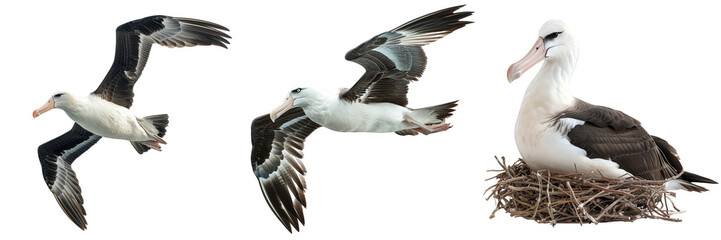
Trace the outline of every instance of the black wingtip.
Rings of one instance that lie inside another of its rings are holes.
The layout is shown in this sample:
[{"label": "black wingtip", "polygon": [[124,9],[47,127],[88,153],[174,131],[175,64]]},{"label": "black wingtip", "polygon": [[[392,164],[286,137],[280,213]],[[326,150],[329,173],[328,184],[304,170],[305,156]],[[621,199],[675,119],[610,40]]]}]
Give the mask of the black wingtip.
[{"label": "black wingtip", "polygon": [[[174,19],[185,22],[190,23],[195,25],[204,26],[215,28],[220,30],[229,31],[231,31],[226,27],[221,25],[213,22],[203,20],[192,18],[177,17],[173,17]],[[225,36],[229,38],[231,37],[227,36]]]},{"label": "black wingtip", "polygon": [[174,17],[172,18],[187,25],[193,26],[192,30],[199,34],[201,36],[203,36],[203,40],[208,41],[207,45],[213,45],[221,47],[227,49],[227,44],[231,44],[228,39],[232,39],[232,37],[223,31],[229,31],[229,29],[219,24],[208,21],[192,18]]},{"label": "black wingtip", "polygon": [[289,223],[283,222],[284,227],[286,228],[288,232],[292,234],[293,232],[291,227]]},{"label": "black wingtip", "polygon": [[467,5],[465,4],[461,4],[463,5],[460,5],[449,7],[448,8],[437,11],[435,12],[443,12],[447,11],[454,12],[463,7]]},{"label": "black wingtip", "polygon": [[459,21],[462,19],[472,15],[473,11],[454,12],[466,5],[459,5],[457,6],[451,7],[436,11],[419,17],[401,25],[390,31],[397,31],[402,30],[413,31],[423,33],[438,32],[445,31],[452,32],[463,27],[468,24],[473,23],[469,21]]},{"label": "black wingtip", "polygon": [[83,206],[82,207],[82,202],[76,203],[69,202],[69,200],[63,197],[59,197],[54,194],[56,200],[67,217],[77,226],[83,231],[87,229],[87,222],[85,218],[85,210]]},{"label": "black wingtip", "polygon": [[229,29],[219,24],[208,21],[197,19],[192,18],[176,17],[169,17],[185,25],[185,31],[193,32],[198,39],[196,40],[203,41],[202,45],[213,45],[221,47],[226,49],[228,48],[226,44],[230,44],[229,39],[233,38],[226,33]]},{"label": "black wingtip", "polygon": [[[293,230],[294,228],[296,233],[300,231],[300,229],[296,219],[296,221],[293,225],[293,221],[281,221],[286,229],[290,234],[294,233]],[[304,223],[303,224],[304,226]]]},{"label": "black wingtip", "polygon": [[121,25],[115,31],[122,32],[132,33],[137,31],[144,35],[150,35],[165,28],[164,21],[171,20],[181,23],[181,27],[186,33],[182,39],[163,39],[158,42],[158,39],[155,39],[159,44],[174,47],[182,47],[189,43],[191,46],[200,45],[213,45],[228,49],[227,44],[231,43],[227,40],[232,38],[226,33],[229,29],[219,24],[199,19],[179,17],[173,17],[165,15],[156,15],[134,20]]},{"label": "black wingtip", "polygon": [[82,225],[78,223],[75,224],[83,231],[87,230],[87,225]]},{"label": "black wingtip", "polygon": [[87,223],[84,217],[84,216],[81,218],[76,218],[70,217],[70,215],[67,216],[71,219],[71,221],[83,231],[87,230]]}]

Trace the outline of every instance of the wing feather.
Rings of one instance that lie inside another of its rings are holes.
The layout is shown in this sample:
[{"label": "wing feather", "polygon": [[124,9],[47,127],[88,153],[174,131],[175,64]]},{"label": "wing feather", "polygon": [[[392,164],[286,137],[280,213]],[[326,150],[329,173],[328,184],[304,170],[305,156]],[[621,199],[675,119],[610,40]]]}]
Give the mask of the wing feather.
[{"label": "wing feather", "polygon": [[200,45],[213,45],[227,48],[230,36],[221,31],[228,31],[228,29],[218,24],[196,19],[172,17],[158,15],[132,21],[119,26],[116,30],[116,49],[114,62],[101,84],[93,93],[106,100],[128,108],[132,106],[134,94],[133,87],[141,75],[149,56],[151,48],[154,43],[168,47],[188,47]]},{"label": "wing feather", "polygon": [[79,228],[85,230],[87,226],[87,222],[85,218],[86,212],[82,205],[84,201],[81,194],[81,189],[75,173],[70,166],[74,160],[99,141],[101,137],[93,134],[79,126],[78,124],[74,124],[73,128],[66,133],[50,141],[39,146],[38,153],[45,182],[63,211]]},{"label": "wing feather", "polygon": [[566,134],[572,144],[587,151],[587,157],[594,158],[608,159],[618,164],[620,168],[635,176],[652,180],[662,180],[670,178],[678,174],[681,169],[674,168],[667,157],[657,145],[655,139],[641,126],[640,122],[622,112],[606,107],[593,105],[577,99],[574,106],[568,110],[560,113],[555,117],[556,121],[565,118],[570,118],[584,121],[585,123],[574,127]]},{"label": "wing feather", "polygon": [[354,62],[364,67],[366,71],[362,77],[348,90],[341,92],[340,98],[350,102],[358,101],[363,103],[386,102],[397,104],[403,106],[408,105],[406,96],[408,89],[407,84],[421,77],[426,67],[427,58],[421,47],[437,40],[470,23],[469,21],[460,21],[465,17],[470,16],[473,12],[454,12],[464,6],[461,5],[437,11],[412,20],[390,31],[380,34],[361,44],[347,53],[345,59]]},{"label": "wing feather", "polygon": [[268,114],[259,117],[254,120],[251,127],[251,138],[253,146],[251,157],[252,166],[268,205],[287,230],[292,232],[292,227],[299,231],[299,223],[304,224],[303,208],[306,204],[305,190],[306,184],[304,177],[306,170],[301,161],[305,138],[321,126],[308,118],[301,108],[294,108],[279,117],[275,122],[271,121]]}]

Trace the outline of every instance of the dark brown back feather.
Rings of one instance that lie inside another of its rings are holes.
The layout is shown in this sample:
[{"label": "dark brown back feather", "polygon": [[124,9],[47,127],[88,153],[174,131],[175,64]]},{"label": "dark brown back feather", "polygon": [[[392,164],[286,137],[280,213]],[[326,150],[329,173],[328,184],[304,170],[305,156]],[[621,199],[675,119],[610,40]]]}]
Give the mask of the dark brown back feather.
[{"label": "dark brown back feather", "polygon": [[568,137],[573,145],[574,145],[587,151],[587,157],[592,158],[608,159],[618,164],[620,168],[638,177],[651,180],[663,180],[674,176],[679,173],[667,163],[665,157],[648,133],[639,125],[631,128],[616,130],[609,127],[599,127],[594,124],[584,124],[575,127],[569,131]]},{"label": "dark brown back feather", "polygon": [[[593,105],[577,99],[575,105],[551,119],[559,126],[562,118],[570,118],[585,121],[585,124],[576,126],[569,131],[567,136],[572,144],[586,151],[587,157],[594,158],[608,159],[618,164],[620,168],[637,177],[652,180],[664,180],[674,177],[683,171],[679,156],[674,148],[666,141],[658,137],[649,135],[637,120],[619,111],[606,107]],[[702,187],[689,182],[717,183],[713,180],[685,171],[680,178],[680,184],[690,191],[707,191]]]},{"label": "dark brown back feather", "polygon": [[569,109],[558,114],[554,119],[556,121],[562,118],[570,118],[582,120],[601,128],[605,128],[609,127],[616,130],[620,130],[632,128],[636,126],[640,126],[640,122],[620,111],[612,109],[607,107],[590,104],[577,98],[574,106]]},{"label": "dark brown back feather", "polygon": [[[588,158],[596,158],[607,159],[619,164],[620,168],[635,176],[645,179],[654,180],[665,180],[676,176],[683,171],[679,156],[673,147],[661,138],[649,135],[637,120],[619,111],[606,107],[593,105],[577,99],[574,106],[552,118],[557,127],[561,125],[560,119],[569,118],[585,121],[584,124],[573,127],[567,134],[571,144],[585,150]],[[679,179],[679,183],[689,191],[708,191],[704,187],[696,185],[690,182],[697,182],[716,183],[712,180],[689,172],[684,172]]]},{"label": "dark brown back feather", "polygon": [[565,111],[563,111],[553,118],[558,125],[561,118],[570,118],[585,121],[585,124],[576,126],[567,133],[571,144],[586,150],[588,158],[595,158],[608,159],[618,164],[620,168],[638,177],[653,180],[663,180],[677,175],[678,171],[671,166],[665,156],[656,144],[654,140],[641,126],[640,122],[622,112],[606,107],[589,104],[577,98],[574,106]]}]

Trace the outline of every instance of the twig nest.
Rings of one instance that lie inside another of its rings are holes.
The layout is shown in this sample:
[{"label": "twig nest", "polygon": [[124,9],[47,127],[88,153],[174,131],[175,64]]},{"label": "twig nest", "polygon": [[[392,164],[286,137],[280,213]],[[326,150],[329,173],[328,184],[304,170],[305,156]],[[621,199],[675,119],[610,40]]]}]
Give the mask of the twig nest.
[{"label": "twig nest", "polygon": [[496,207],[489,218],[493,218],[498,210],[503,209],[512,216],[525,218],[541,223],[549,223],[553,225],[557,223],[592,223],[622,221],[633,221],[640,218],[659,219],[678,222],[682,220],[670,216],[680,212],[669,196],[675,197],[675,193],[665,190],[664,185],[666,181],[652,181],[629,177],[615,179],[603,178],[584,178],[582,174],[573,174],[554,172],[548,170],[532,171],[521,158],[510,166],[506,165],[504,156],[502,160],[496,159],[503,169],[492,171],[501,173],[487,180],[494,180],[498,182],[485,191],[490,194],[487,199],[493,198],[496,203]]}]

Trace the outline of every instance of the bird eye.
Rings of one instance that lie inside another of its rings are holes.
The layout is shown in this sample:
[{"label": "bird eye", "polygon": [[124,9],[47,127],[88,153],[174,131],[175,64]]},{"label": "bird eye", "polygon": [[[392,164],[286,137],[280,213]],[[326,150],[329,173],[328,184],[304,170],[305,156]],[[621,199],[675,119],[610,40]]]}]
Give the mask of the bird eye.
[{"label": "bird eye", "polygon": [[54,94],[54,98],[60,97],[64,94],[60,93],[55,95]]},{"label": "bird eye", "polygon": [[552,40],[554,39],[563,32],[556,32],[552,33],[548,35],[543,39],[547,40]]},{"label": "bird eye", "polygon": [[300,93],[302,90],[302,88],[298,88],[292,91],[294,93]]}]

